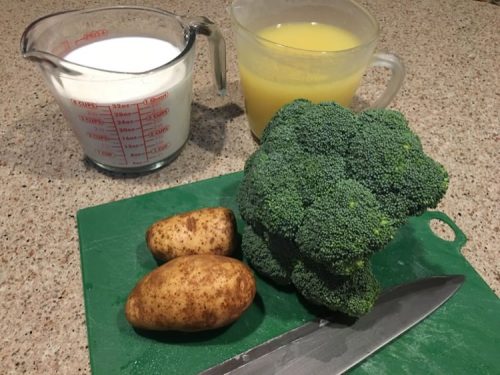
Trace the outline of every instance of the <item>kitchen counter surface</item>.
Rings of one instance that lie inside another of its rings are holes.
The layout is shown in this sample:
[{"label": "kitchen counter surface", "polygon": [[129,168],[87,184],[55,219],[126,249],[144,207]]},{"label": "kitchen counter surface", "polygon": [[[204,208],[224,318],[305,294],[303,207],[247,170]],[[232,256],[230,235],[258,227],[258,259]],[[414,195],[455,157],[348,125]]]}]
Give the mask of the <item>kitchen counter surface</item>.
[{"label": "kitchen counter surface", "polygon": [[[175,162],[157,172],[141,177],[123,177],[100,172],[85,161],[79,146],[35,66],[20,57],[19,41],[24,28],[41,15],[63,10],[134,2],[40,0],[36,2],[18,1],[3,1],[0,15],[1,37],[0,139],[0,373],[5,374],[89,374],[89,366],[77,231],[75,216],[78,209],[121,199],[239,170],[256,146],[248,130],[239,87],[234,42],[226,7],[230,1],[142,1],[141,5],[157,6],[179,14],[204,15],[219,25],[227,44],[229,96],[216,98],[212,85],[206,42],[200,39],[195,70],[192,134],[187,145]],[[363,0],[364,4],[382,24],[379,50],[395,52],[405,61],[407,72],[404,87],[389,107],[402,111],[421,138],[425,150],[449,170],[451,182],[448,192],[438,208],[452,218],[469,238],[462,253],[495,292],[500,295],[500,255],[499,250],[500,188],[500,70],[497,65],[500,54],[500,7],[479,1],[429,0],[415,1]],[[369,101],[377,88],[368,83],[359,95]],[[377,82],[384,80],[384,73],[368,73],[366,81]]]}]

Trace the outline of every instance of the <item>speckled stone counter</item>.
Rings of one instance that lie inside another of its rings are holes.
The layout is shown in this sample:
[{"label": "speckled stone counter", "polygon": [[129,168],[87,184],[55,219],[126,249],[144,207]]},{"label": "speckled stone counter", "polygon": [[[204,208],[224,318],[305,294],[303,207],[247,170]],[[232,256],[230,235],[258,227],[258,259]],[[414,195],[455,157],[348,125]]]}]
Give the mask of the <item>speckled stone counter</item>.
[{"label": "speckled stone counter", "polygon": [[[239,86],[233,37],[226,8],[230,1],[144,1],[139,4],[157,6],[180,14],[205,15],[219,25],[227,43],[229,96],[222,98],[214,96],[205,40],[200,40],[195,71],[192,134],[187,145],[177,160],[167,167],[146,176],[125,178],[102,173],[84,161],[80,148],[35,66],[20,58],[19,39],[26,25],[39,16],[66,9],[137,2],[40,0],[36,2],[3,1],[0,16],[1,37],[0,139],[0,374],[81,374],[90,372],[89,365],[75,213],[78,209],[235,171],[241,170],[246,159],[256,146],[247,128]],[[363,0],[364,4],[380,22],[382,31],[379,49],[397,53],[405,61],[407,72],[404,87],[390,106],[404,113],[422,140],[425,150],[448,169],[451,179],[450,189],[438,209],[447,213],[467,235],[468,241],[463,250],[464,255],[496,293],[500,294],[499,246],[500,178],[500,71],[498,64],[500,53],[500,7],[478,1],[428,0],[417,1]],[[372,83],[368,83],[359,93],[370,98],[375,90]],[[367,82],[378,82],[384,78],[369,72]]]}]

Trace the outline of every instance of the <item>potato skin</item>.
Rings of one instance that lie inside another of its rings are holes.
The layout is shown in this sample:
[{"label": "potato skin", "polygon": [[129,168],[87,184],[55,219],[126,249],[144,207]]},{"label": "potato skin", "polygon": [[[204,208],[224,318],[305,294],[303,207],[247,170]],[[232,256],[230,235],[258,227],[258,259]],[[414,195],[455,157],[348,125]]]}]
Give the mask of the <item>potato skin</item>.
[{"label": "potato skin", "polygon": [[158,259],[167,261],[176,257],[181,256],[199,254],[213,254],[229,256],[232,253],[236,245],[236,224],[234,214],[230,209],[223,207],[210,207],[174,215],[158,221],[149,227],[146,233],[146,242],[153,255]]},{"label": "potato skin", "polygon": [[179,257],[168,262],[157,268],[142,278],[131,292],[126,302],[125,311],[126,317],[130,324],[136,328],[152,330],[198,331],[213,329],[225,326],[238,319],[250,305],[255,297],[256,287],[254,275],[248,266],[239,260],[223,256],[203,254]]}]

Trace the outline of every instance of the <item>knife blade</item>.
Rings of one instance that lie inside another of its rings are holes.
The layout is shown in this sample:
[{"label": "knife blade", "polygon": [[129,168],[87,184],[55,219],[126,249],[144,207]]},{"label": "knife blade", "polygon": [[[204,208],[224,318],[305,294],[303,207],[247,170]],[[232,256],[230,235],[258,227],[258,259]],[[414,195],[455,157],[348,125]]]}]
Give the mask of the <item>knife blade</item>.
[{"label": "knife blade", "polygon": [[434,276],[394,287],[383,292],[370,312],[357,319],[353,324],[347,325],[324,319],[314,320],[263,343],[200,373],[200,375],[219,375],[223,374],[240,375],[279,375],[340,374],[346,371],[424,319],[442,305],[458,290],[465,280],[464,275],[451,275],[447,276]]}]

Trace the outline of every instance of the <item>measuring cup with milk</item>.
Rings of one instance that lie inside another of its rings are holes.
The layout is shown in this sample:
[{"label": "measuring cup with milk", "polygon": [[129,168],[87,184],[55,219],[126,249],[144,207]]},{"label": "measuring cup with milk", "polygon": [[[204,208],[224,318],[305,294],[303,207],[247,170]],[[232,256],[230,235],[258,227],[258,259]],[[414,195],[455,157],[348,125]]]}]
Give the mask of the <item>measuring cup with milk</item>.
[{"label": "measuring cup with milk", "polygon": [[225,43],[216,26],[206,18],[184,18],[163,10],[141,7],[118,7],[113,7],[57,13],[38,19],[28,26],[22,37],[21,44],[23,56],[39,64],[45,79],[79,141],[86,156],[100,168],[117,172],[142,172],[154,170],[170,162],[179,154],[189,135],[192,94],[192,74],[195,52],[196,34],[202,34],[208,38],[216,85],[220,94],[225,93]]}]

